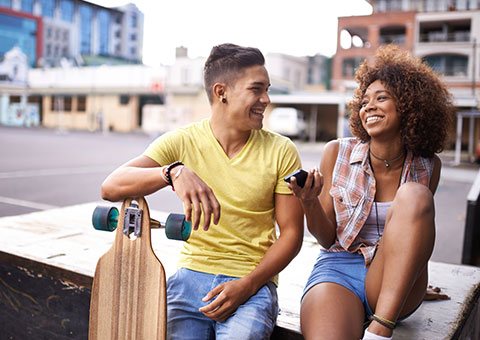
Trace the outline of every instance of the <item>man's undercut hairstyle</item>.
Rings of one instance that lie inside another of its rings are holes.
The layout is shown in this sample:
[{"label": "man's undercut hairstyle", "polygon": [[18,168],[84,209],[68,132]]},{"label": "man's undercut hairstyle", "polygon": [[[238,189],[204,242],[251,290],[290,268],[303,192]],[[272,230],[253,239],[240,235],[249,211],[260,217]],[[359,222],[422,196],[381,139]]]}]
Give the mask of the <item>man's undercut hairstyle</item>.
[{"label": "man's undercut hairstyle", "polygon": [[218,82],[222,82],[230,86],[237,78],[241,74],[242,70],[249,67],[258,65],[263,66],[265,63],[265,58],[259,49],[251,47],[244,47],[229,43],[218,45],[213,47],[207,60],[204,67],[204,84],[210,104],[213,103],[213,85]]}]

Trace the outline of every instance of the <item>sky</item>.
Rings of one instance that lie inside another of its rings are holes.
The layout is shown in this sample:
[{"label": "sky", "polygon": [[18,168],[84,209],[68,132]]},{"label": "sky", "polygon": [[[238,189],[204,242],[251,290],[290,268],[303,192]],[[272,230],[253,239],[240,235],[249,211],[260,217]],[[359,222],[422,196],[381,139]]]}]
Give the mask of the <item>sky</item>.
[{"label": "sky", "polygon": [[144,14],[144,33],[143,62],[148,66],[170,65],[174,62],[176,46],[188,47],[188,56],[192,58],[207,56],[214,45],[228,42],[246,46],[258,47],[263,53],[281,53],[297,56],[310,56],[318,53],[330,57],[336,52],[337,22],[338,16],[365,15],[372,14],[371,6],[364,0],[240,0],[235,1],[221,0],[91,0],[89,1],[107,7],[120,6],[130,2],[135,4]]}]

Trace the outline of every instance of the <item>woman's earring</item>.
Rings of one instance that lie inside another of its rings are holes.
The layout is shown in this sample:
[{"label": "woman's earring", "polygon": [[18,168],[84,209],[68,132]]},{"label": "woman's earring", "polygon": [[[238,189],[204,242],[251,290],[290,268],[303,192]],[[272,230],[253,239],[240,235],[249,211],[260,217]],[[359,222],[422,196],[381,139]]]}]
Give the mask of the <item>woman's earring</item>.
[{"label": "woman's earring", "polygon": [[222,96],[221,99],[222,103],[226,103],[227,102],[226,98]]}]

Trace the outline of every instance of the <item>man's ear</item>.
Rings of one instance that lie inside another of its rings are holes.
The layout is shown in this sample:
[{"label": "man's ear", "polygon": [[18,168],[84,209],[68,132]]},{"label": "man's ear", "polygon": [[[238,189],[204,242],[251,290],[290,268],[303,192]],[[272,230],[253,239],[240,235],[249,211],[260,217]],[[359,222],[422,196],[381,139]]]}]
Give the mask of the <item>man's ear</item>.
[{"label": "man's ear", "polygon": [[215,98],[219,101],[222,102],[226,102],[224,101],[226,98],[226,85],[223,83],[215,83],[212,88],[213,96]]}]

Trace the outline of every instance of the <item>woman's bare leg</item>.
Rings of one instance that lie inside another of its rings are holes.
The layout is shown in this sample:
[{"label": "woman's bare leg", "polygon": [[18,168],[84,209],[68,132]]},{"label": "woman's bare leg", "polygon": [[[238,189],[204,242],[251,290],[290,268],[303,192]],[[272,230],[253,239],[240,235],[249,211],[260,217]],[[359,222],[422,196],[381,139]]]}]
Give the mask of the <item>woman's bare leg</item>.
[{"label": "woman's bare leg", "polygon": [[322,283],[313,287],[307,292],[302,301],[300,317],[302,334],[306,340],[321,339],[336,340],[345,340],[349,339],[356,340],[361,339],[365,314],[364,313],[364,308],[360,300],[354,293],[342,286],[335,283]]},{"label": "woman's bare leg", "polygon": [[[405,315],[414,310],[421,302],[425,293],[428,280],[427,264],[433,250],[435,236],[434,213],[434,205],[432,193],[427,187],[416,183],[406,183],[399,188],[389,212],[383,236],[378,249],[367,273],[366,284],[367,297],[370,305],[376,314],[389,320],[396,321],[400,316]],[[385,336],[391,336],[392,331],[374,320],[368,328],[370,332]]]}]

